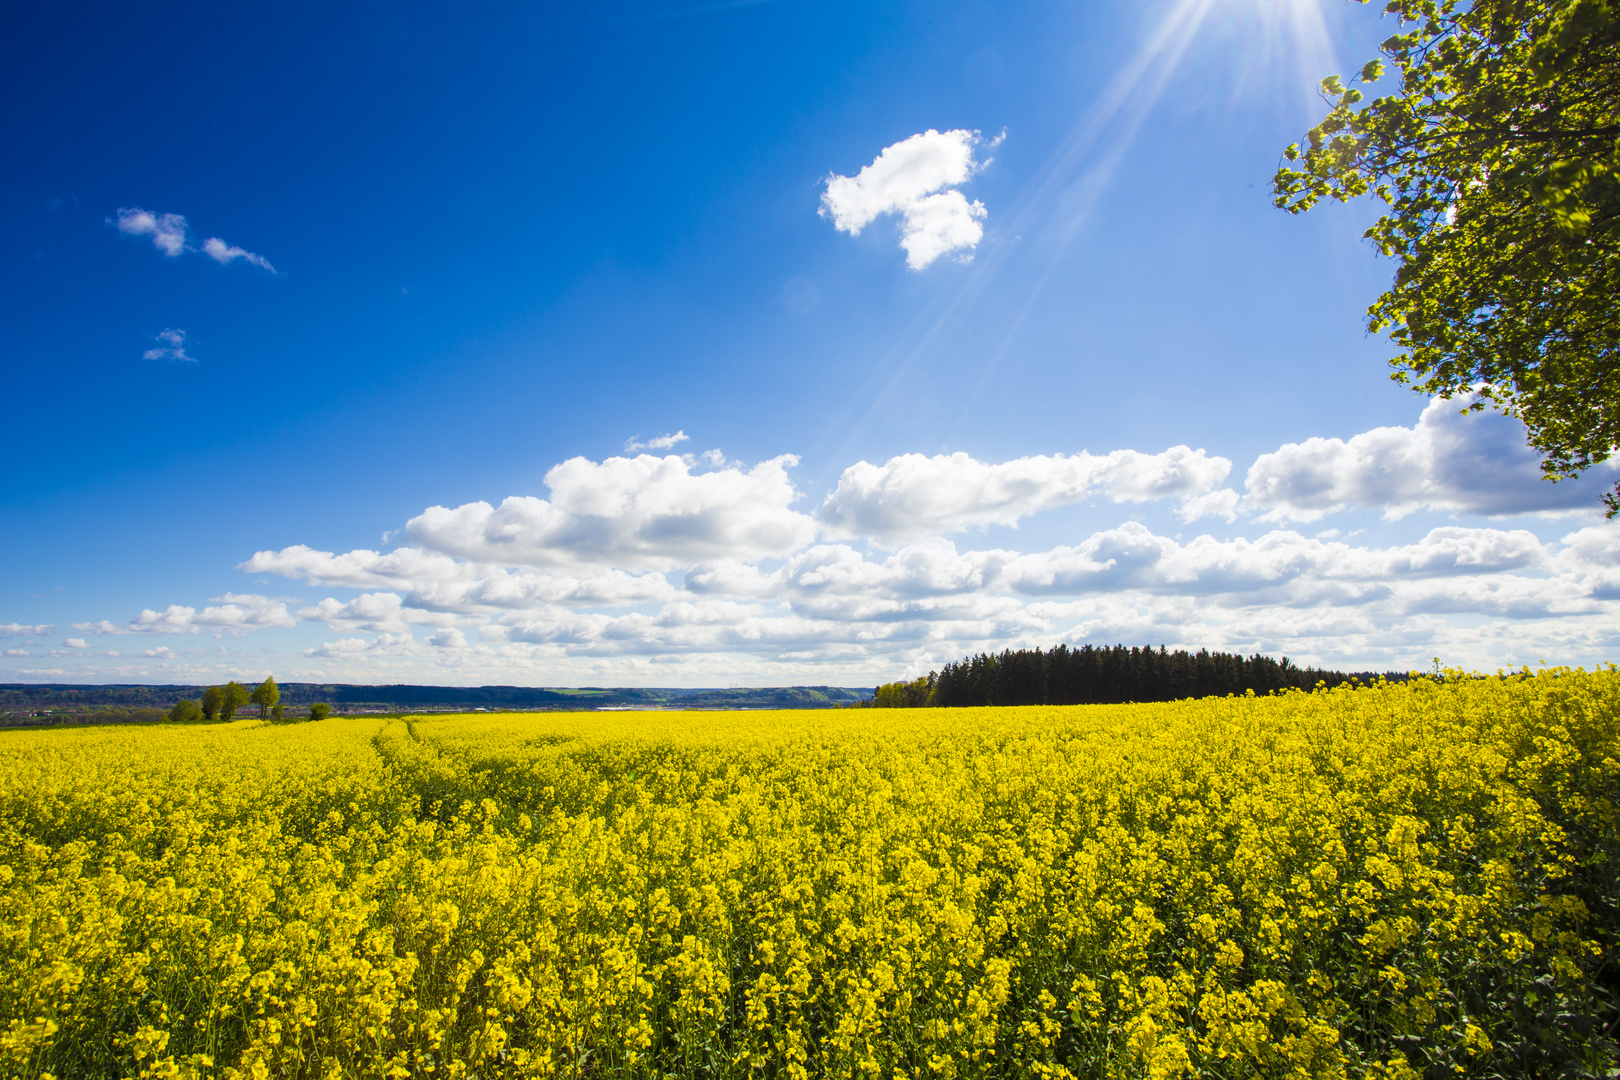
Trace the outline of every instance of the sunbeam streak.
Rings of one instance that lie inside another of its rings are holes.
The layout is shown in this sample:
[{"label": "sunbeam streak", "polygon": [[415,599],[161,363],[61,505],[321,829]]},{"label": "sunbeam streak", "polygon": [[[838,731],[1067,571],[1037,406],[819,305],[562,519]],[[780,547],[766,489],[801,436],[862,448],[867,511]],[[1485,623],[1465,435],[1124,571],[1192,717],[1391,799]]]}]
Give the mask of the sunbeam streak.
[{"label": "sunbeam streak", "polygon": [[[1171,80],[1184,66],[1190,49],[1212,22],[1248,37],[1251,44],[1235,53],[1239,68],[1232,93],[1290,67],[1302,87],[1311,85],[1332,66],[1332,54],[1319,0],[1178,0],[1077,121],[1006,212],[989,220],[997,241],[986,245],[959,287],[918,319],[902,334],[853,400],[863,403],[859,417],[847,427],[835,451],[845,453],[918,377],[918,369],[953,336],[1015,252],[1026,248],[1039,262],[1024,300],[1006,323],[1000,342],[980,369],[974,388],[962,395],[952,428],[956,429],[971,415],[1048,282],[1072,247]],[[1025,237],[1038,239],[1025,246],[1008,241]],[[1295,59],[1285,63],[1285,51]]]}]

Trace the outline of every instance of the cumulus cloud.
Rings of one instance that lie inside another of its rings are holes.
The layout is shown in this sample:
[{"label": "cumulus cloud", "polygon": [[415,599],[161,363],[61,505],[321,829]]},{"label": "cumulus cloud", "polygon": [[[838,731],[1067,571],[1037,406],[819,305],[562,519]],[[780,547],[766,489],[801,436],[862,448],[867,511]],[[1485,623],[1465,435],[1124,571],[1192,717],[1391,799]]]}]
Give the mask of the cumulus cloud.
[{"label": "cumulus cloud", "polygon": [[1538,454],[1529,446],[1522,423],[1494,412],[1461,413],[1468,400],[1432,400],[1414,427],[1381,427],[1345,439],[1316,437],[1261,455],[1247,473],[1244,507],[1261,513],[1261,521],[1313,521],[1331,513],[1357,508],[1381,510],[1386,518],[1398,519],[1421,509],[1486,516],[1591,511],[1613,479],[1614,463],[1593,469],[1580,479],[1551,483],[1541,478]]},{"label": "cumulus cloud", "polygon": [[977,200],[970,202],[957,188],[990,162],[975,162],[973,149],[980,139],[977,132],[959,129],[942,132],[931,129],[887,147],[854,177],[831,174],[826,180],[819,213],[832,221],[836,229],[856,235],[879,216],[893,213],[901,217],[901,244],[911,268],[920,271],[945,254],[958,251],[971,252],[983,236],[984,205]]},{"label": "cumulus cloud", "polygon": [[186,248],[187,223],[183,216],[171,213],[157,214],[138,208],[120,208],[117,212],[117,226],[120,231],[130,235],[149,237],[156,248],[168,257],[178,257]]},{"label": "cumulus cloud", "polygon": [[[1381,548],[1305,537],[1285,529],[1225,540],[1203,535],[1184,543],[1131,522],[1044,552],[959,551],[948,541],[933,537],[875,560],[844,544],[817,544],[769,572],[739,562],[693,570],[686,577],[691,598],[666,603],[654,611],[615,614],[548,607],[513,612],[482,628],[472,650],[509,658],[722,655],[777,662],[833,663],[840,657],[956,656],[969,649],[1066,640],[1144,640],[1329,656],[1360,648],[1365,655],[1396,652],[1402,641],[1423,651],[1441,643],[1497,650],[1513,660],[1511,635],[1480,629],[1479,619],[1505,619],[1521,625],[1519,647],[1545,638],[1551,627],[1523,630],[1539,620],[1589,619],[1596,631],[1613,613],[1581,573],[1620,563],[1620,541],[1585,535],[1545,544],[1528,531],[1439,527],[1413,543]],[[1445,623],[1450,614],[1474,619],[1473,628]]]},{"label": "cumulus cloud", "polygon": [[798,498],[787,472],[798,460],[793,454],[777,457],[746,470],[735,466],[695,474],[691,463],[681,457],[641,455],[634,458],[610,458],[600,463],[577,457],[550,469],[544,480],[553,497],[509,496],[498,508],[481,501],[454,508],[432,507],[406,523],[406,536],[418,546],[478,562],[509,566],[541,567],[596,563],[634,569],[657,569],[722,557],[756,559],[787,554],[812,540],[815,522],[789,505]]},{"label": "cumulus cloud", "polygon": [[228,264],[239,259],[265,270],[274,273],[274,267],[263,257],[240,247],[228,244],[219,237],[206,239],[201,250],[220,264]]},{"label": "cumulus cloud", "polygon": [[288,611],[285,602],[254,594],[227,593],[213,599],[213,604],[200,610],[190,606],[173,604],[161,611],[144,609],[124,627],[105,620],[72,624],[74,629],[94,634],[194,634],[206,631],[222,632],[237,636],[256,630],[272,627],[293,627],[297,622]]},{"label": "cumulus cloud", "polygon": [[185,330],[167,328],[155,335],[155,339],[162,344],[147,350],[143,353],[143,359],[194,362],[195,358],[187,354],[184,348]]},{"label": "cumulus cloud", "polygon": [[409,633],[408,623],[448,627],[456,621],[453,614],[406,607],[401,596],[390,592],[374,592],[360,595],[345,603],[329,597],[314,605],[302,608],[296,613],[299,618],[344,628],[378,632]]},{"label": "cumulus cloud", "polygon": [[639,436],[633,436],[625,441],[624,450],[629,453],[645,450],[666,450],[672,448],[681,442],[688,441],[690,437],[685,434],[682,429],[673,434],[666,434],[641,441]]},{"label": "cumulus cloud", "polygon": [[23,624],[15,622],[0,623],[0,636],[15,637],[33,637],[49,635],[55,630],[55,624]]},{"label": "cumulus cloud", "polygon": [[434,632],[428,639],[428,643],[431,647],[442,649],[457,650],[466,648],[467,643],[464,633],[457,627],[447,627]]},{"label": "cumulus cloud", "polygon": [[166,256],[173,258],[189,250],[198,250],[222,264],[227,264],[240,260],[274,273],[274,267],[264,257],[216,237],[207,238],[199,250],[188,245],[188,223],[183,215],[168,213],[159,214],[135,207],[117,210],[116,227],[125,234],[149,237],[156,248]]},{"label": "cumulus cloud", "polygon": [[[815,514],[832,536],[870,538],[885,544],[991,524],[1016,525],[1019,519],[1037,511],[1101,495],[1115,502],[1143,502],[1172,496],[1190,500],[1207,495],[1231,471],[1231,461],[1179,445],[1156,455],[1126,449],[1101,456],[1082,454],[1027,457],[995,465],[983,463],[962,452],[929,457],[918,454],[900,455],[879,466],[862,461],[844,470],[835,489]],[[1202,504],[1196,512],[1201,517],[1205,507],[1228,508],[1229,499]]]},{"label": "cumulus cloud", "polygon": [[307,580],[310,584],[354,588],[403,587],[419,582],[435,582],[469,577],[473,570],[447,555],[411,547],[402,547],[387,553],[360,549],[341,554],[319,551],[303,545],[293,545],[278,551],[259,551],[238,567],[247,574],[271,574]]},{"label": "cumulus cloud", "polygon": [[[1090,498],[1127,504],[1163,500],[1184,521],[1250,514],[1309,517],[1351,508],[1504,515],[1546,488],[1522,452],[1522,431],[1428,408],[1412,428],[1383,429],[1306,454],[1309,443],[1283,448],[1256,461],[1244,501],[1227,484],[1232,463],[1201,450],[1036,456],[993,464],[964,455],[907,455],[848,467],[812,513],[798,511],[790,456],[753,466],[669,455],[569,460],[546,474],[547,496],[431,508],[409,522],[400,548],[333,553],[299,545],[254,554],[240,569],[292,578],[341,593],[299,607],[295,616],[341,632],[305,654],[307,678],[426,681],[438,670],[454,681],[715,685],[719,680],[856,683],[921,671],[969,652],[1066,641],[1151,643],[1277,653],[1343,667],[1427,665],[1430,656],[1487,668],[1549,659],[1594,662],[1620,650],[1620,524],[1593,522],[1556,540],[1506,521],[1488,529],[1449,523],[1379,542],[1334,528],[1303,531],[1255,520],[1184,538],[1133,520],[1029,552],[1002,547],[974,550],[956,534]],[[75,623],[81,634],[237,632],[295,622],[284,601],[226,594],[209,607],[145,611],[129,624]],[[1313,495],[1306,464],[1322,458],[1334,481]],[[1472,470],[1496,477],[1513,498],[1472,481]],[[1420,472],[1418,481],[1381,475],[1398,464]]]},{"label": "cumulus cloud", "polygon": [[1221,541],[1205,534],[1183,545],[1133,522],[1094,534],[1080,544],[1010,559],[1003,573],[1008,586],[1026,594],[1081,594],[1135,590],[1194,596],[1237,595],[1264,603],[1355,603],[1392,594],[1399,583],[1432,578],[1490,574],[1540,568],[1547,558],[1543,545],[1531,532],[1448,527],[1433,530],[1419,543],[1379,549],[1309,538],[1288,530],[1274,530],[1253,540],[1241,537]]},{"label": "cumulus cloud", "polygon": [[421,646],[409,633],[399,634],[384,633],[369,641],[361,638],[345,638],[303,651],[305,656],[333,659],[349,659],[409,656],[420,654]]},{"label": "cumulus cloud", "polygon": [[571,606],[623,606],[670,600],[678,594],[664,574],[655,571],[635,574],[616,569],[568,573],[540,573],[524,570],[509,571],[500,567],[488,569],[481,577],[468,581],[419,583],[408,595],[412,605],[443,611],[471,612],[498,609],[528,609],[544,603]]}]

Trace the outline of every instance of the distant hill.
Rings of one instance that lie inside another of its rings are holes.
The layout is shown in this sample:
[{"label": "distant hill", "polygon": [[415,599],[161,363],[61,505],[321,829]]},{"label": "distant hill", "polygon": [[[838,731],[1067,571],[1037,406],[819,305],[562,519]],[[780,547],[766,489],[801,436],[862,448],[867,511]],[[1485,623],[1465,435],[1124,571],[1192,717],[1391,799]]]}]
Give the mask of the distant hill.
[{"label": "distant hill", "polygon": [[[406,710],[411,711],[477,709],[574,710],[610,707],[738,709],[815,708],[870,698],[872,689],[823,686],[752,688],[549,688],[506,686],[461,687],[401,684],[387,685],[291,683],[278,683],[283,705],[297,707],[325,701],[339,712]],[[206,685],[150,685],[0,684],[0,714],[13,723],[30,719],[41,713],[88,713],[119,709],[167,709],[183,698],[199,699]]]}]

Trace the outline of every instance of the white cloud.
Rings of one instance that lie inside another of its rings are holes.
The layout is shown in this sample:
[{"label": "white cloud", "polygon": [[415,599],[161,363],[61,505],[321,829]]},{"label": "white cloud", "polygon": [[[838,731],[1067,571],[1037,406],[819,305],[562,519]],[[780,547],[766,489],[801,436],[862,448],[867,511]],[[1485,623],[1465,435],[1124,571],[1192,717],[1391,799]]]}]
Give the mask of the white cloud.
[{"label": "white cloud", "polygon": [[31,655],[26,649],[18,648],[10,648],[5,650],[4,655],[18,657],[25,657]]},{"label": "white cloud", "polygon": [[[1539,493],[1510,426],[1478,427],[1429,407],[1413,428],[1385,429],[1327,447],[1354,465],[1327,469],[1337,479],[1324,504],[1298,483],[1250,484],[1275,502],[1255,507],[1225,485],[1232,463],[1201,450],[1038,456],[986,464],[967,455],[903,456],[849,467],[813,514],[797,511],[789,455],[752,467],[671,455],[567,461],[547,473],[548,496],[430,508],[406,526],[407,547],[330,553],[301,545],[253,554],[240,568],[348,592],[301,607],[296,616],[332,627],[342,635],[303,654],[301,676],[317,680],[689,685],[868,681],[919,672],[970,652],[1066,641],[1149,643],[1276,654],[1348,668],[1427,666],[1429,656],[1483,668],[1547,660],[1594,663],[1620,651],[1620,524],[1591,524],[1553,541],[1525,528],[1446,524],[1395,542],[1370,540],[1363,530],[1311,529],[1315,536],[1258,522],[1182,539],[1131,520],[1042,550],[961,550],[947,535],[990,524],[1016,525],[1027,515],[1087,497],[1129,504],[1164,499],[1183,521],[1284,507],[1309,514],[1372,504],[1407,512],[1506,511],[1483,486],[1468,487],[1466,463],[1505,475],[1509,491]],[[294,624],[284,601],[226,594],[212,608],[147,611],[130,624],[74,623],[82,634],[228,632]],[[1251,477],[1299,477],[1301,444],[1260,458]],[[1393,461],[1416,462],[1423,480],[1365,479]],[[152,668],[172,680],[190,669]],[[185,663],[152,649],[150,659]]]},{"label": "white cloud", "polygon": [[599,464],[577,457],[552,468],[545,477],[552,499],[513,495],[496,507],[481,501],[451,509],[435,505],[406,523],[406,536],[419,546],[475,561],[507,566],[548,567],[595,563],[635,569],[661,569],[720,557],[761,558],[786,554],[808,543],[814,532],[813,519],[789,507],[798,498],[786,471],[799,460],[791,454],[775,458],[745,470],[733,466],[705,473],[692,473],[691,463],[677,456],[610,458]]},{"label": "white cloud", "polygon": [[116,625],[104,619],[96,622],[77,622],[72,624],[72,628],[81,632],[97,634],[123,634],[133,632],[125,628]]},{"label": "white cloud", "polygon": [[901,240],[910,268],[921,270],[940,257],[955,251],[972,251],[983,237],[982,221],[988,213],[980,201],[970,202],[956,189],[990,162],[975,162],[972,150],[978,141],[978,133],[960,129],[943,132],[930,129],[886,148],[854,177],[832,174],[826,179],[820,214],[832,221],[836,229],[856,235],[879,216],[893,212],[902,216]]},{"label": "white cloud", "polygon": [[345,638],[304,651],[304,656],[336,659],[355,659],[359,658],[412,656],[420,653],[421,647],[409,633],[399,634],[385,633],[370,641],[359,638]]},{"label": "white cloud", "polygon": [[274,267],[263,257],[237,246],[230,245],[218,237],[206,239],[201,250],[217,262],[224,264],[240,259],[274,274]]},{"label": "white cloud", "polygon": [[1424,409],[1415,427],[1381,427],[1348,439],[1315,437],[1260,456],[1248,472],[1243,507],[1262,512],[1261,520],[1315,521],[1330,513],[1356,508],[1379,509],[1393,520],[1422,509],[1485,516],[1592,511],[1597,508],[1599,496],[1613,481],[1614,463],[1593,469],[1582,478],[1553,484],[1541,478],[1538,455],[1528,444],[1522,423],[1491,411],[1463,415],[1460,411],[1468,400],[1434,400]]},{"label": "white cloud", "polygon": [[[405,546],[387,554],[361,549],[340,555],[295,545],[278,552],[260,551],[238,567],[251,575],[267,573],[306,580],[309,584],[364,589],[406,589],[404,604],[433,611],[464,612],[528,608],[540,604],[615,606],[673,599],[677,592],[661,572],[631,573],[617,569],[592,569],[571,573],[548,573],[461,562],[442,554]],[[303,609],[299,616],[326,622],[311,609]]]},{"label": "white cloud", "polygon": [[1190,522],[1210,517],[1221,517],[1230,523],[1236,519],[1241,502],[1239,493],[1229,488],[1224,488],[1185,498],[1175,512],[1182,521]]},{"label": "white cloud", "polygon": [[624,606],[673,599],[678,593],[662,572],[633,574],[620,570],[595,570],[578,573],[536,573],[528,570],[508,571],[502,568],[490,568],[485,576],[469,581],[420,583],[408,596],[412,604],[431,609],[449,611],[486,611],[492,609],[528,609],[543,603],[576,606]]},{"label": "white cloud", "polygon": [[454,623],[455,615],[406,607],[398,594],[389,592],[375,592],[361,595],[345,603],[329,597],[314,605],[300,609],[297,613],[299,618],[345,628],[378,632],[409,633],[408,624],[447,626]]},{"label": "white cloud", "polygon": [[186,249],[187,220],[181,215],[169,213],[159,215],[139,208],[120,208],[117,212],[117,228],[126,234],[149,236],[157,249],[169,257],[176,257]]},{"label": "white cloud", "polygon": [[82,649],[88,647],[86,640],[81,638],[66,638],[63,645],[73,648]]},{"label": "white cloud", "polygon": [[467,645],[466,638],[460,629],[453,627],[447,627],[437,631],[429,637],[428,644],[434,648],[456,650],[465,649]]},{"label": "white cloud", "polygon": [[188,250],[199,250],[221,264],[227,264],[240,260],[274,273],[274,267],[264,257],[216,237],[207,238],[200,249],[192,248],[187,241],[188,225],[185,216],[172,213],[157,214],[140,208],[120,208],[117,212],[116,226],[120,231],[130,235],[150,237],[155,247],[168,257],[176,257]]},{"label": "white cloud", "polygon": [[48,635],[55,630],[55,624],[23,624],[15,622],[0,623],[0,636],[13,637],[34,637]]},{"label": "white cloud", "polygon": [[167,328],[155,335],[155,339],[163,344],[147,350],[143,354],[143,360],[164,360],[194,362],[196,358],[186,354],[184,348],[185,330]]},{"label": "white cloud", "polygon": [[[1157,455],[1124,450],[1101,456],[1082,454],[1027,457],[995,465],[983,463],[962,452],[928,457],[918,454],[900,455],[879,466],[862,461],[844,470],[836,487],[815,514],[832,536],[866,537],[886,544],[991,524],[1012,525],[1033,512],[1102,495],[1115,502],[1142,502],[1167,497],[1198,498],[1223,481],[1231,469],[1231,461],[1180,445]],[[1202,516],[1204,506],[1226,507],[1225,498],[1201,505],[1194,516]]]},{"label": "white cloud", "polygon": [[316,550],[303,545],[292,545],[277,552],[259,551],[237,568],[248,574],[271,574],[307,580],[310,584],[355,588],[400,587],[423,581],[443,581],[469,577],[473,570],[449,556],[410,547],[403,547],[387,553],[361,549],[339,555]]},{"label": "white cloud", "polygon": [[[269,627],[291,627],[297,624],[284,603],[260,595],[227,593],[214,599],[215,605],[198,610],[189,606],[172,604],[162,611],[144,609],[123,629],[104,622],[95,625],[94,633],[130,633],[193,634],[208,630],[229,633],[233,636]],[[89,629],[91,624],[75,624],[75,628]]]},{"label": "white cloud", "polygon": [[684,441],[690,441],[682,429],[673,434],[666,434],[649,439],[643,442],[636,435],[626,440],[624,444],[625,452],[630,453],[645,450],[667,450]]},{"label": "white cloud", "polygon": [[1449,527],[1434,529],[1419,543],[1379,549],[1308,538],[1287,530],[1272,531],[1252,540],[1240,537],[1223,541],[1204,535],[1183,545],[1133,522],[1094,534],[1081,544],[1011,559],[1004,572],[1006,583],[1022,593],[1078,595],[1135,590],[1196,596],[1235,595],[1270,604],[1356,602],[1392,594],[1401,584],[1421,579],[1483,575],[1541,568],[1548,559],[1544,546],[1531,532]]}]

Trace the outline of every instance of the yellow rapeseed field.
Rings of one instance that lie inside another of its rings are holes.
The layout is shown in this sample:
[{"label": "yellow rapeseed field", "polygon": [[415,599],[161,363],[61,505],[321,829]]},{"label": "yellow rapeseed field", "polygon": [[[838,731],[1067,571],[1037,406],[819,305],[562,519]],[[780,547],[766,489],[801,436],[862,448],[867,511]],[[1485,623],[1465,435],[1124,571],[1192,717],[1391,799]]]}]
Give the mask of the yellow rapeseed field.
[{"label": "yellow rapeseed field", "polygon": [[15,1077],[981,1077],[1613,1076],[1620,824],[1620,672],[1557,672],[1144,706],[723,713],[547,714],[0,732],[0,1072]]}]

